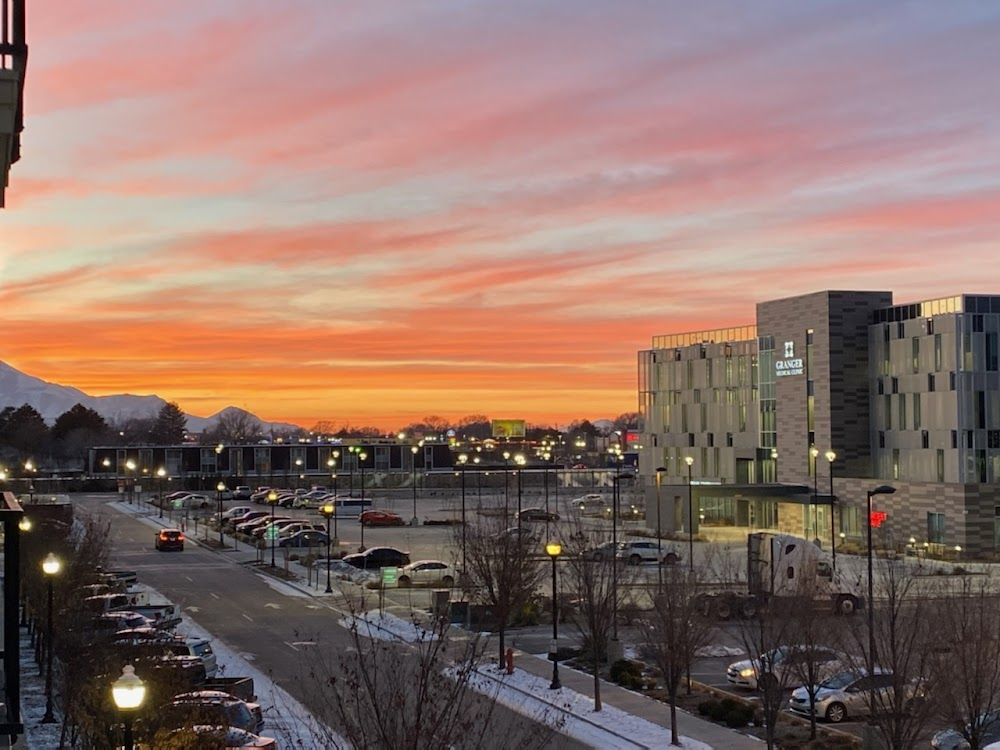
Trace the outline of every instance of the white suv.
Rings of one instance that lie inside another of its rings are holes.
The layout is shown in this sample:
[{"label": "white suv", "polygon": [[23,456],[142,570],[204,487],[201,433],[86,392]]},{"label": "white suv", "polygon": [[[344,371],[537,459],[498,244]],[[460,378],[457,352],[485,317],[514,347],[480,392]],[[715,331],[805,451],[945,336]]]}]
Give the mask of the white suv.
[{"label": "white suv", "polygon": [[[654,541],[627,541],[619,544],[616,557],[632,565],[637,565],[648,562],[656,563],[660,562],[661,547]],[[662,545],[662,563],[669,564],[676,564],[680,559],[678,553],[669,547]]]}]

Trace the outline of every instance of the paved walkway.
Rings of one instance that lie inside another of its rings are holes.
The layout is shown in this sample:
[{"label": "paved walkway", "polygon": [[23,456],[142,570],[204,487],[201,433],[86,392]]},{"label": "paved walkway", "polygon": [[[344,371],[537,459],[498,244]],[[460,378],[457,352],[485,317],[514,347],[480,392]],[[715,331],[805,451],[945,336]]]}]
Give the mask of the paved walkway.
[{"label": "paved walkway", "polygon": [[[761,741],[718,725],[682,711],[678,711],[679,735],[703,742],[718,750],[762,750]],[[668,729],[670,725],[669,705],[606,681],[601,682],[602,703]],[[564,667],[560,671],[560,681],[563,687],[594,699],[593,677]],[[551,678],[551,662],[526,653],[515,651],[515,667],[545,679]],[[287,566],[297,577],[292,580],[282,579],[285,583],[318,598],[325,598],[324,589],[325,581],[317,587],[306,585],[306,568],[293,562]],[[236,549],[229,545],[224,549],[215,548],[219,555],[239,564],[252,564],[258,560],[258,550],[241,543]],[[117,503],[116,507],[121,511],[146,518],[156,523],[167,525],[167,519],[161,519],[146,510],[149,506],[131,506],[125,503]],[[187,532],[189,540],[195,540],[194,529],[189,527]],[[204,539],[204,530],[199,528],[198,538]],[[278,566],[284,569],[284,562],[279,555]],[[269,552],[265,550],[265,561],[269,563]],[[209,532],[209,539],[216,539],[217,535]],[[225,540],[231,543],[231,537]]]}]

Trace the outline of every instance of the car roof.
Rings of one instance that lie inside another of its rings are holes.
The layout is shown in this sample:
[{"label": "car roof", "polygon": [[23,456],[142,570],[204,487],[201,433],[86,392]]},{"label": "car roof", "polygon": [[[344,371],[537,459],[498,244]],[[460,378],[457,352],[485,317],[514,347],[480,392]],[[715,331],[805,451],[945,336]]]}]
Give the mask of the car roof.
[{"label": "car roof", "polygon": [[405,567],[414,567],[423,564],[431,563],[438,564],[442,564],[450,567],[450,565],[444,561],[431,559],[426,559],[422,560],[419,560],[412,562]]}]

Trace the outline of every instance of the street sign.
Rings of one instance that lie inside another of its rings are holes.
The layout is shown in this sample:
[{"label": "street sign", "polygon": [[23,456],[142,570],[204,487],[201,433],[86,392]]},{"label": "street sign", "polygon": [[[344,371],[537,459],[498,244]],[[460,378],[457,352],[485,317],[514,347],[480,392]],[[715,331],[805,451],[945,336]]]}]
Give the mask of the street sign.
[{"label": "street sign", "polygon": [[267,539],[272,540],[277,539],[279,535],[279,529],[273,526],[269,526],[266,531]]},{"label": "street sign", "polygon": [[178,498],[173,500],[173,506],[176,510],[183,507],[183,499]]},{"label": "street sign", "polygon": [[396,586],[398,569],[397,567],[386,567],[382,569],[382,581],[383,587]]},{"label": "street sign", "polygon": [[870,516],[870,525],[874,528],[880,528],[882,524],[887,518],[887,513],[879,511],[871,511]]}]

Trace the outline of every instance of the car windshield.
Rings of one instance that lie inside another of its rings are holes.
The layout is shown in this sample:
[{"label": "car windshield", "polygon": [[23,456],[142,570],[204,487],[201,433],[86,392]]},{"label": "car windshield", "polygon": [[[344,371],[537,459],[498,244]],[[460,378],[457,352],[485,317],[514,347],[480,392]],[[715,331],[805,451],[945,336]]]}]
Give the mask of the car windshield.
[{"label": "car windshield", "polygon": [[849,686],[858,679],[858,675],[849,672],[845,672],[836,675],[820,683],[820,688],[831,689],[841,689]]}]

